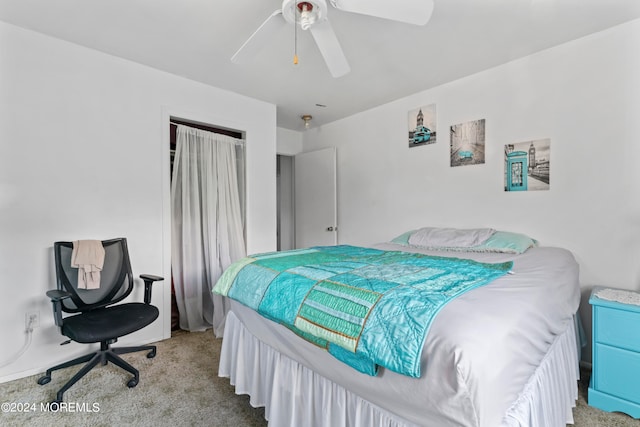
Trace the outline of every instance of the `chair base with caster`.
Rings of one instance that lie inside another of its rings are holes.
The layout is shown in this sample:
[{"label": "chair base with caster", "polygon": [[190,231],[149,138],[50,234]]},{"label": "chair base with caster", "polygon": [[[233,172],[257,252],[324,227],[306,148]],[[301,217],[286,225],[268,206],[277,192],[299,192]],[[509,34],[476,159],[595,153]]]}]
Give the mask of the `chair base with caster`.
[{"label": "chair base with caster", "polygon": [[87,362],[57,393],[55,399],[51,403],[58,403],[62,402],[64,393],[98,364],[105,365],[110,362],[131,373],[133,376],[127,383],[127,387],[132,388],[136,386],[139,382],[139,371],[118,355],[141,351],[148,351],[147,358],[154,358],[156,355],[156,346],[147,346],[127,347],[111,348],[109,342],[101,342],[101,348],[97,351],[60,364],[48,369],[44,375],[37,380],[38,385],[44,385],[50,382],[52,372]]}]

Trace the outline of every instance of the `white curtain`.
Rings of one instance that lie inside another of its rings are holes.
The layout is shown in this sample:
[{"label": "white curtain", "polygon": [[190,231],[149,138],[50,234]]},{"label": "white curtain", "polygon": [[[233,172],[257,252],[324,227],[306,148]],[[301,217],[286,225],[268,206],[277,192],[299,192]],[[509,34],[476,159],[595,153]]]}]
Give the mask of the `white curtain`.
[{"label": "white curtain", "polygon": [[211,291],[224,269],[232,263],[246,255],[244,236],[244,140],[180,125],[178,125],[171,188],[172,232],[172,271],[177,304],[180,316],[180,328],[191,331],[198,331],[213,327],[216,336],[222,336],[228,302]]}]

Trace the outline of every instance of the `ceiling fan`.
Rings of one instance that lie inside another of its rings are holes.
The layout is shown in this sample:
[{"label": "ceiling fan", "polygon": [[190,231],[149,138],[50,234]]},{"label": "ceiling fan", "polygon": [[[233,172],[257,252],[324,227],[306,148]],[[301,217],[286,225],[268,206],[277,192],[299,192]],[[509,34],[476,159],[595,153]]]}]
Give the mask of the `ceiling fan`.
[{"label": "ceiling fan", "polygon": [[[327,17],[327,0],[284,0],[281,9],[274,11],[240,48],[232,58],[232,62],[240,64],[247,63],[262,49],[281,27],[290,24],[298,25],[304,30],[309,30],[325,61],[332,76],[337,78],[346,74],[350,71],[350,67],[331,25]],[[427,23],[431,16],[433,9],[433,0],[329,0],[330,4],[336,9],[353,13],[372,16],[417,25],[423,25]],[[294,55],[294,64],[298,58]]]}]

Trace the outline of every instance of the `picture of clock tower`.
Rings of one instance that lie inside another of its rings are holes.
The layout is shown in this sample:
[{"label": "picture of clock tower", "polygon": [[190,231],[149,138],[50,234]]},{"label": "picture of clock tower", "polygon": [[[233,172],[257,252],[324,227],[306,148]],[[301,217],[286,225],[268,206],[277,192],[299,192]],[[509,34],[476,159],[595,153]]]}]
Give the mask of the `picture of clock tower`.
[{"label": "picture of clock tower", "polygon": [[408,131],[409,147],[413,147],[418,146],[432,144],[436,142],[436,133],[435,129],[436,119],[436,109],[435,104],[432,104],[409,111],[408,119],[409,127]]},{"label": "picture of clock tower", "polygon": [[536,150],[534,145],[532,141],[528,151],[529,155],[528,163],[529,165],[529,170],[528,172],[530,173],[536,165]]}]

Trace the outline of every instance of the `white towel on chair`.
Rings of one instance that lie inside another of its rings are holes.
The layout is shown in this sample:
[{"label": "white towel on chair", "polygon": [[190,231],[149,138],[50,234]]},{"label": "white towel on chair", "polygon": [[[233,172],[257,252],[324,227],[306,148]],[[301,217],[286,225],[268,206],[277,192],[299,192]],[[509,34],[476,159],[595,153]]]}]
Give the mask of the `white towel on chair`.
[{"label": "white towel on chair", "polygon": [[73,242],[73,248],[71,258],[71,266],[78,269],[78,289],[98,289],[100,286],[100,273],[103,267],[105,254],[104,248],[100,240],[80,240]]}]

